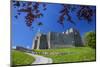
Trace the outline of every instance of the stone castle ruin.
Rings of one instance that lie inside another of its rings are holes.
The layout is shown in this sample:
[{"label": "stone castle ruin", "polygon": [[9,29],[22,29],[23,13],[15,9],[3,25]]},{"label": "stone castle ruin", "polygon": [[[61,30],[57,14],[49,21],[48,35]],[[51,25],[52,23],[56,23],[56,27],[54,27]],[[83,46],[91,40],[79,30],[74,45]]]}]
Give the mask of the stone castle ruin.
[{"label": "stone castle ruin", "polygon": [[44,34],[38,33],[33,41],[32,49],[48,49],[61,48],[72,47],[76,47],[83,46],[81,37],[79,31],[74,28],[71,28],[66,31],[64,32],[49,32],[48,34]]}]

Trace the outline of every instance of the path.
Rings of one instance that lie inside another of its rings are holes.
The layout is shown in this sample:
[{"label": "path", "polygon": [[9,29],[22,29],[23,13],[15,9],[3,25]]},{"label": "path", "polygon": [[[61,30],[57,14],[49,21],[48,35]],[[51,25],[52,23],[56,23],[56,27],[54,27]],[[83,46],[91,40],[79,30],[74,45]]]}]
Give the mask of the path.
[{"label": "path", "polygon": [[51,58],[44,57],[39,55],[36,55],[28,53],[30,55],[34,57],[35,57],[35,61],[31,64],[49,64],[53,62]]}]

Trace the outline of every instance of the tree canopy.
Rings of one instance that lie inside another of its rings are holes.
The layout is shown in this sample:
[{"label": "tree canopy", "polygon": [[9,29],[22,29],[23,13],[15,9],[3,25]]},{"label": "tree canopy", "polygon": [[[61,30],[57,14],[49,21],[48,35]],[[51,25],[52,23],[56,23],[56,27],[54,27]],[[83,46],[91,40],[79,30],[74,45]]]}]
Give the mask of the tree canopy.
[{"label": "tree canopy", "polygon": [[[17,1],[12,1],[12,4],[14,8],[19,8],[21,9],[17,9],[17,15],[16,13],[15,18],[18,19],[18,18],[22,12],[27,14],[28,15],[24,16],[25,18],[25,22],[28,27],[32,27],[32,22],[33,24],[34,20],[38,19],[44,16],[44,14],[40,11],[39,6],[41,5],[42,6],[42,10],[45,11],[49,8],[45,7],[49,4],[48,3],[40,2],[31,2]],[[72,17],[69,13],[72,11],[74,11],[78,9],[78,11],[76,13],[78,19],[81,20],[85,20],[88,22],[86,23],[91,23],[93,15],[95,14],[95,9],[92,9],[91,6],[79,5],[77,7],[73,5],[69,4],[59,4],[63,7],[62,8],[59,12],[60,15],[58,17],[60,18],[57,20],[59,24],[60,23],[63,27],[64,21],[64,20],[69,21],[71,22],[69,23],[75,24],[75,23],[72,18]]]},{"label": "tree canopy", "polygon": [[85,42],[86,46],[93,47],[91,48],[96,48],[96,33],[94,32],[87,32],[85,35]]}]

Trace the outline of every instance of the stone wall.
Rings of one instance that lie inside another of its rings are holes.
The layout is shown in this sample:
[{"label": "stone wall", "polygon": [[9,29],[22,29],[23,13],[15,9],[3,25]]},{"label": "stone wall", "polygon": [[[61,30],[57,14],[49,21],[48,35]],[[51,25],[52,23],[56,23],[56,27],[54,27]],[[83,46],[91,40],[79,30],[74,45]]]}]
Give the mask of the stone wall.
[{"label": "stone wall", "polygon": [[[70,47],[74,47],[78,46],[76,47],[84,45],[82,43],[82,41],[79,31],[73,28],[71,28],[66,31],[64,32],[50,32],[46,35],[47,34],[41,34],[41,36],[38,36],[40,37],[36,40],[35,41],[34,49],[36,49],[37,45],[40,47],[38,48],[40,49],[45,49],[52,48],[50,49],[55,48],[59,48]],[[37,40],[39,43],[37,44]]]}]

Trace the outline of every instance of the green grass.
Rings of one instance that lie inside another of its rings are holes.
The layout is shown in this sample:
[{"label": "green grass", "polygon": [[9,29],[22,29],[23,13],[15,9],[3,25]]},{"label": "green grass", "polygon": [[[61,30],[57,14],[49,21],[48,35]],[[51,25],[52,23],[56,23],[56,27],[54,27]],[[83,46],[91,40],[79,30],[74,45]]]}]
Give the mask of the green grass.
[{"label": "green grass", "polygon": [[12,65],[23,65],[32,64],[30,63],[34,62],[35,59],[33,59],[35,58],[29,55],[24,52],[19,51],[15,50],[12,50]]},{"label": "green grass", "polygon": [[[40,55],[42,55],[53,59],[53,63],[63,63],[63,62],[81,62],[81,61],[95,61],[97,59],[95,57],[96,54],[95,54],[95,49],[89,48],[90,47],[62,48],[62,49],[33,50],[36,52],[40,53]],[[43,54],[44,52],[45,54]],[[42,53],[42,54],[41,54]]]}]

